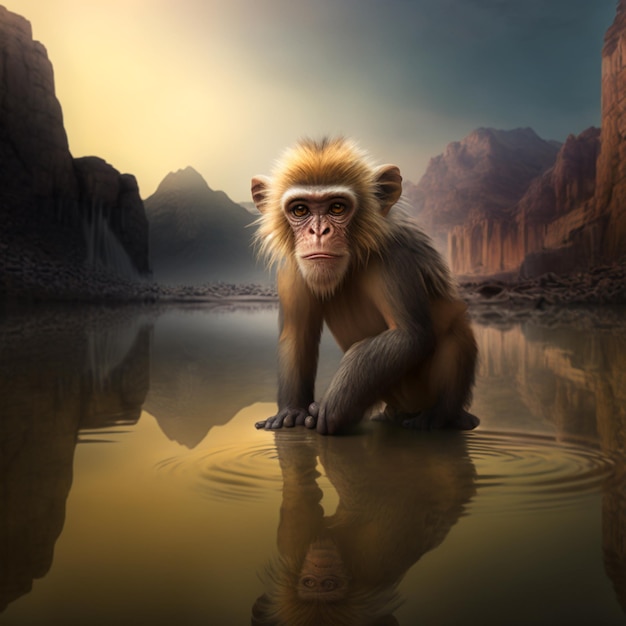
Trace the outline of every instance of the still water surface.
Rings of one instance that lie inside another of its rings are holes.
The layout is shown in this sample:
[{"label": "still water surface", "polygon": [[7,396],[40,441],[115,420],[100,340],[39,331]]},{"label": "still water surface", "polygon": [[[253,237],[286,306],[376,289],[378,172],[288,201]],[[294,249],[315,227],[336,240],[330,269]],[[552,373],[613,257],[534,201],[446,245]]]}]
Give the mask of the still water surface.
[{"label": "still water surface", "polygon": [[[412,433],[369,423],[352,437],[324,438],[302,428],[276,433],[255,430],[252,424],[274,412],[276,308],[218,309],[198,308],[43,309],[4,313],[0,318],[0,625],[264,624],[609,625],[626,623],[626,326],[623,312],[589,313],[568,321],[545,314],[535,320],[475,322],[482,359],[473,407],[483,423],[472,433]],[[341,592],[322,607],[308,600],[297,584],[305,564],[316,556],[337,574]],[[326,387],[341,355],[324,336],[318,391]]]}]

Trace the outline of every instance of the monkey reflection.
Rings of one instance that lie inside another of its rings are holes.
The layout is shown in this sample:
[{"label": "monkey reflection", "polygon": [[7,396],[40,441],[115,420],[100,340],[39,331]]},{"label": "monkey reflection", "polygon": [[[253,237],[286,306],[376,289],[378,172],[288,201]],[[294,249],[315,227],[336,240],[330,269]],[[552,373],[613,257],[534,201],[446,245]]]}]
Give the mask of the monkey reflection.
[{"label": "monkey reflection", "polygon": [[[400,603],[396,589],[407,571],[427,552],[438,546],[458,519],[475,492],[475,469],[467,454],[463,437],[455,433],[443,433],[435,438],[401,441],[399,436],[382,429],[362,436],[346,438],[316,438],[306,431],[276,432],[276,443],[283,479],[283,495],[277,539],[279,557],[267,569],[268,591],[255,602],[252,623],[256,625],[367,625],[378,626],[398,624],[392,614]],[[320,475],[316,468],[317,457],[340,498],[335,514],[323,510],[323,493],[316,481]]]}]

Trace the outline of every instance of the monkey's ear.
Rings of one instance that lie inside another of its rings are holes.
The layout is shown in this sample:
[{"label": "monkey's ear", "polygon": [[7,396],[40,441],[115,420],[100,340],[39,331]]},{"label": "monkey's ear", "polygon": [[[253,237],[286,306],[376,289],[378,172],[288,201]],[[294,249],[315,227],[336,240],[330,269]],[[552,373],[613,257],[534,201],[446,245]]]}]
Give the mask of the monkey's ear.
[{"label": "monkey's ear", "polygon": [[260,176],[254,176],[251,181],[251,192],[253,201],[257,209],[262,213],[264,212],[266,205],[267,195],[271,181],[270,177],[258,175]]},{"label": "monkey's ear", "polygon": [[392,206],[397,202],[401,195],[402,191],[402,178],[399,168],[394,165],[384,165],[379,167],[376,171],[377,196],[380,202],[381,214],[386,215]]}]

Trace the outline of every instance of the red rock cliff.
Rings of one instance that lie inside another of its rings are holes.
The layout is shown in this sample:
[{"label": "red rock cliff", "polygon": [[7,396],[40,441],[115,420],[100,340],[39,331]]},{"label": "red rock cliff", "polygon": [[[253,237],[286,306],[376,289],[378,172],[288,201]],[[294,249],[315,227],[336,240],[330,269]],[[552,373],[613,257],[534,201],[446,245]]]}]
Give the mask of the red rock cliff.
[{"label": "red rock cliff", "polygon": [[599,217],[606,216],[607,222],[606,238],[604,242],[606,253],[612,257],[624,255],[626,251],[626,0],[620,0],[614,22],[606,34],[602,54],[602,144],[597,166],[597,182],[595,214]]},{"label": "red rock cliff", "polygon": [[[565,274],[595,265],[617,261],[626,256],[626,0],[620,0],[615,21],[606,34],[602,57],[602,132],[591,128],[576,137],[571,134],[551,163],[538,152],[505,151],[491,143],[481,156],[476,167],[475,151],[469,150],[471,157],[468,161],[465,154],[476,139],[475,132],[462,142],[450,144],[444,154],[432,160],[426,173],[418,185],[406,191],[423,224],[442,248],[447,237],[447,252],[453,271],[459,275],[481,277],[499,274],[534,276],[548,272]],[[532,147],[535,151],[539,145],[534,140]]]},{"label": "red rock cliff", "polygon": [[560,149],[553,165],[529,183],[524,194],[511,206],[506,214],[495,214],[487,210],[476,212],[464,222],[450,229],[448,242],[451,266],[456,273],[467,276],[485,276],[499,274],[517,274],[521,269],[524,276],[551,271],[559,273],[570,271],[584,258],[575,254],[571,240],[572,232],[582,227],[589,220],[589,203],[593,197],[595,185],[595,166],[599,148],[599,129],[590,128],[577,137],[570,135]]},{"label": "red rock cliff", "polygon": [[[479,128],[461,141],[449,144],[444,153],[431,160],[423,177],[416,186],[407,185],[405,193],[423,227],[433,238],[438,248],[445,253],[448,247],[448,232],[460,224],[467,226],[467,235],[471,233],[485,241],[503,233],[500,226],[496,226],[497,233],[491,233],[494,222],[503,223],[510,221],[511,209],[524,193],[531,181],[553,163],[558,150],[558,144],[542,140],[530,128],[505,131],[488,128]],[[471,264],[484,262],[482,255],[473,251]]]},{"label": "red rock cliff", "polygon": [[[602,55],[602,129],[597,150],[591,145],[592,137],[587,137],[585,158],[579,150],[578,159],[582,158],[579,177],[569,170],[568,199],[553,219],[548,215],[544,216],[545,224],[541,245],[527,254],[520,267],[521,276],[532,276],[549,271],[567,273],[594,265],[618,261],[626,257],[626,0],[620,0],[614,22],[606,32]],[[595,152],[597,155],[594,180],[591,161]],[[594,194],[589,193],[593,184]]]}]

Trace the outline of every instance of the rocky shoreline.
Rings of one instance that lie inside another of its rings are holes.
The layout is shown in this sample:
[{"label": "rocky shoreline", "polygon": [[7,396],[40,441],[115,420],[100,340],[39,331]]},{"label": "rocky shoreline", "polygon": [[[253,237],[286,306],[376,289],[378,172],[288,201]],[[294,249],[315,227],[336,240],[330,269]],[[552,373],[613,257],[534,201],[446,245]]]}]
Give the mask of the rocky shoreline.
[{"label": "rocky shoreline", "polygon": [[196,286],[184,285],[161,285],[148,278],[126,279],[105,270],[88,270],[82,267],[70,267],[52,262],[41,263],[41,259],[21,259],[19,264],[5,262],[0,256],[0,301],[19,302],[47,302],[120,304],[125,303],[209,302],[234,300],[271,301],[276,300],[276,292],[272,286],[253,284],[241,285],[219,282]]},{"label": "rocky shoreline", "polygon": [[[158,284],[148,279],[126,280],[105,271],[96,271],[54,263],[41,264],[41,259],[22,258],[19,263],[13,263],[0,256],[0,301],[41,301],[99,303],[145,303],[247,301],[274,301],[277,297],[274,286],[254,284],[237,284],[218,282],[195,286]],[[548,273],[536,278],[511,282],[500,280],[478,280],[460,284],[461,295],[478,315],[483,308],[519,313],[538,312],[565,306],[626,305],[626,260],[618,264],[599,266],[586,272],[565,276]]]},{"label": "rocky shoreline", "polygon": [[491,280],[461,283],[461,291],[464,299],[468,304],[473,322],[488,324],[503,324],[548,316],[553,321],[570,321],[589,314],[591,309],[602,313],[602,319],[608,317],[617,321],[623,319],[626,305],[626,261],[608,266],[599,266],[588,271],[567,276],[559,276],[553,273],[547,273],[537,278],[508,282],[497,280]]},{"label": "rocky shoreline", "polygon": [[610,265],[598,266],[587,271],[565,276],[560,276],[553,273],[547,273],[532,279],[524,279],[513,282],[498,280],[486,280],[462,283],[461,287],[465,298],[470,305],[501,304],[519,308],[545,309],[552,306],[567,305],[626,305],[626,261]]}]

